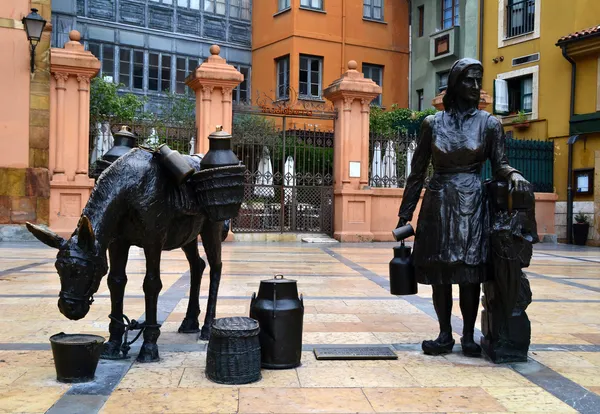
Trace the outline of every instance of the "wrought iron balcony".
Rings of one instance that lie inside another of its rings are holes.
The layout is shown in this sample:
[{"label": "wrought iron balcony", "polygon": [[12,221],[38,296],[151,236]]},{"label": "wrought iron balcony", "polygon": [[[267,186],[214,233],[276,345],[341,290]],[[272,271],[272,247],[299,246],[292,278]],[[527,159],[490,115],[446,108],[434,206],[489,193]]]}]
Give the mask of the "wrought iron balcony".
[{"label": "wrought iron balcony", "polygon": [[535,17],[535,0],[523,0],[525,1],[514,2],[508,5],[506,13],[507,19],[507,24],[506,37],[509,38],[525,34],[534,31]]}]

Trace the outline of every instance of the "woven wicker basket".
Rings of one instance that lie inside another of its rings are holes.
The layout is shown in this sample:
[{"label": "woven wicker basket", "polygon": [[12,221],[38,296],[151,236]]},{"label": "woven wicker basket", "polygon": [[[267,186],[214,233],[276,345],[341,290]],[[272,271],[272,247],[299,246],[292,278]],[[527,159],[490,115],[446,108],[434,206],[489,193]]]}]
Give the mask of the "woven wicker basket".
[{"label": "woven wicker basket", "polygon": [[228,166],[201,170],[194,173],[190,179],[197,194],[199,200],[206,212],[208,217],[212,221],[222,221],[233,218],[237,216],[244,197],[244,175],[246,168],[244,165],[240,164],[235,166]]},{"label": "woven wicker basket", "polygon": [[207,350],[206,375],[211,381],[223,384],[245,384],[261,380],[261,354],[259,338],[259,325],[256,320],[245,317],[218,318],[212,323],[211,334]]}]

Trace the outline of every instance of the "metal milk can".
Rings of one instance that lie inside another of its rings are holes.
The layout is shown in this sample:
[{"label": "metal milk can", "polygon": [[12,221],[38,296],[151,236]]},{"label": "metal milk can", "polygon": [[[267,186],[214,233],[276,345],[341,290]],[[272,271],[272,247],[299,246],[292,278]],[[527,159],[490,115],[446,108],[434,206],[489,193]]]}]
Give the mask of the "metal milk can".
[{"label": "metal milk can", "polygon": [[417,293],[417,284],[414,266],[412,259],[410,247],[406,247],[403,240],[414,235],[414,230],[410,224],[395,229],[392,233],[396,241],[401,241],[401,246],[394,246],[394,258],[389,262],[390,293],[394,295],[411,295]]},{"label": "metal milk can", "polygon": [[250,309],[250,317],[259,321],[260,329],[259,337],[261,346],[262,360],[262,367],[268,369],[280,369],[293,368],[300,365],[302,348],[302,335],[304,308],[302,295],[299,298],[296,280],[285,279],[282,275],[277,275],[272,279],[261,281],[258,294],[253,294]]},{"label": "metal milk can", "polygon": [[206,169],[227,166],[235,166],[239,164],[239,160],[231,148],[232,135],[222,130],[222,126],[217,126],[216,131],[211,133],[208,137],[209,143],[209,151],[204,156],[201,162],[201,169]]}]

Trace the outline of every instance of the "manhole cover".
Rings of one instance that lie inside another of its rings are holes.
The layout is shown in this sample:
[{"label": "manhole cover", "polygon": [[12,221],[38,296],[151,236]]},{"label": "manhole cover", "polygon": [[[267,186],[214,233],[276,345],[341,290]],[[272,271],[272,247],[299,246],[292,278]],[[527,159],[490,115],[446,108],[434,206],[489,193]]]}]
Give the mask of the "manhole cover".
[{"label": "manhole cover", "polygon": [[392,349],[388,347],[341,347],[337,348],[317,348],[313,349],[316,359],[321,360],[374,360],[395,359],[399,358]]}]

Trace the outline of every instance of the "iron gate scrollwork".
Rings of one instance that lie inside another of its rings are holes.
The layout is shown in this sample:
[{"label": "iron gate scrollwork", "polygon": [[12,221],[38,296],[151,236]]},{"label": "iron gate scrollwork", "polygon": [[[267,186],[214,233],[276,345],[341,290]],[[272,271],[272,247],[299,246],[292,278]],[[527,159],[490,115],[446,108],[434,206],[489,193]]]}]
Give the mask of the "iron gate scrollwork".
[{"label": "iron gate scrollwork", "polygon": [[268,232],[333,233],[333,161],[334,139],[333,126],[334,112],[306,110],[296,110],[273,106],[244,106],[234,106],[232,149],[246,166],[245,197],[239,213],[232,223],[232,231],[237,232]]}]

